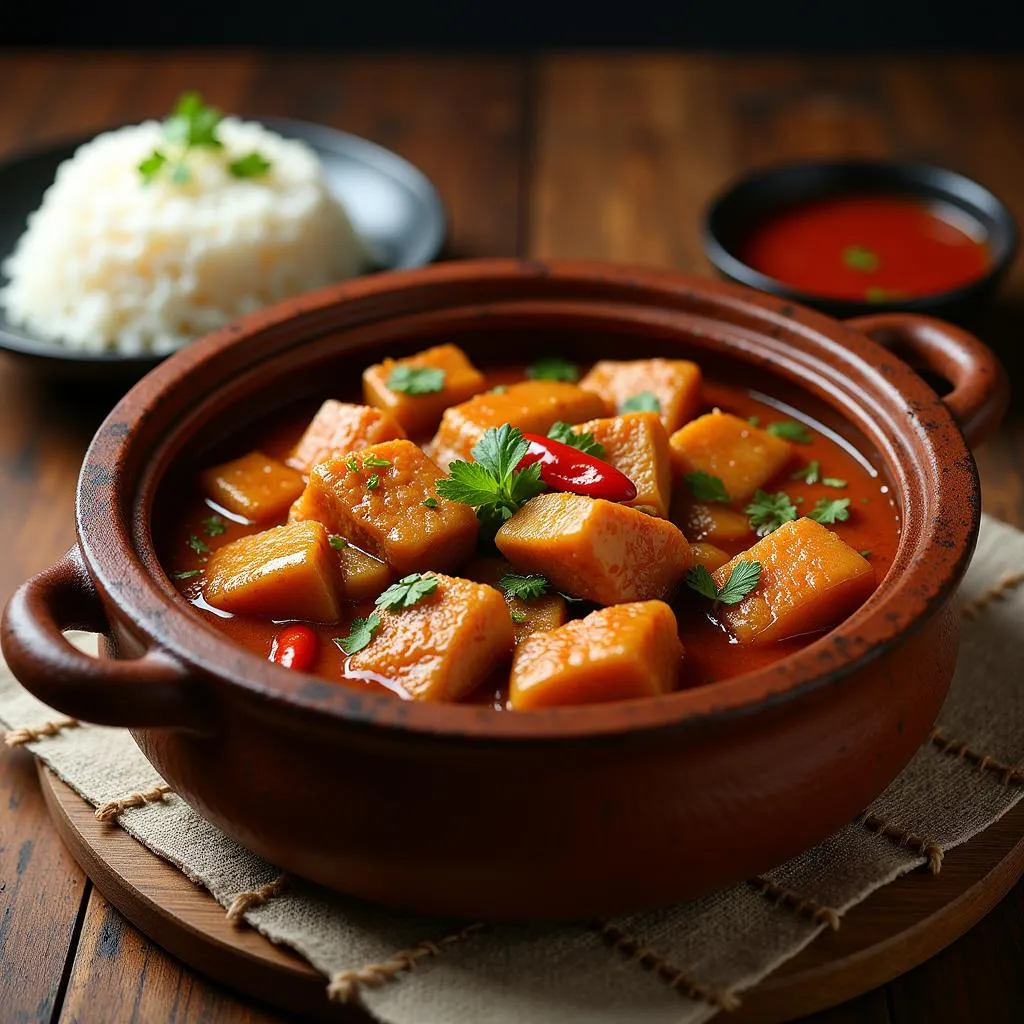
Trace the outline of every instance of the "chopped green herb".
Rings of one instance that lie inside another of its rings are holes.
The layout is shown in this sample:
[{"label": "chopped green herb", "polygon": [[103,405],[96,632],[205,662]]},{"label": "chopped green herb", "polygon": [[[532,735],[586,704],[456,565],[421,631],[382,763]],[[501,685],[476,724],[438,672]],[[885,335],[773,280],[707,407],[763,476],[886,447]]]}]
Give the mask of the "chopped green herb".
[{"label": "chopped green herb", "polygon": [[387,388],[394,392],[415,396],[441,392],[445,388],[446,373],[444,369],[433,367],[405,365],[399,365],[392,370],[387,380]]},{"label": "chopped green herb", "polygon": [[549,584],[547,579],[542,575],[538,574],[522,575],[514,573],[505,573],[498,582],[498,586],[507,597],[520,599],[526,601],[534,600],[542,596],[546,591]]},{"label": "chopped green herb", "polygon": [[748,417],[747,422],[754,427],[758,427],[760,423],[760,416],[755,415]]},{"label": "chopped green herb", "polygon": [[438,503],[436,499],[432,497],[427,497],[422,503],[425,507],[434,509],[438,507]]},{"label": "chopped green herb", "polygon": [[368,490],[375,490],[379,485],[380,479],[379,475],[375,473],[367,479],[366,486]]},{"label": "chopped green herb", "polygon": [[182,581],[197,577],[203,574],[204,570],[200,568],[178,572],[173,575],[173,579]]},{"label": "chopped green herb", "polygon": [[795,480],[800,480],[809,485],[817,483],[820,477],[820,461],[814,460],[792,474],[790,479]]},{"label": "chopped green herb", "polygon": [[140,162],[137,169],[142,177],[144,184],[147,184],[154,180],[167,162],[167,157],[159,150],[154,150],[151,154]]},{"label": "chopped green herb", "polygon": [[526,376],[531,379],[560,381],[574,383],[579,379],[580,373],[578,365],[561,357],[554,356],[539,359],[526,368]]},{"label": "chopped green herb", "polygon": [[489,428],[471,451],[473,462],[457,460],[449,465],[449,476],[435,482],[438,496],[473,507],[485,528],[491,535],[527,501],[543,491],[545,486],[540,479],[541,464],[537,461],[520,470],[516,468],[529,446],[519,430],[506,423],[497,428]]},{"label": "chopped green herb", "polygon": [[329,542],[332,548],[341,551],[349,546],[347,539],[340,535],[332,534],[329,538]]},{"label": "chopped green herb", "polygon": [[793,503],[785,492],[770,494],[761,490],[756,490],[751,502],[744,510],[750,521],[751,528],[760,536],[766,536],[786,523],[797,519],[797,511]]},{"label": "chopped green herb", "polygon": [[872,250],[860,245],[846,246],[842,251],[842,261],[847,267],[866,272],[872,272],[878,269],[880,262],[876,253]]},{"label": "chopped green herb", "polygon": [[201,520],[203,528],[207,536],[212,537],[221,535],[226,531],[227,527],[222,517],[215,514]]},{"label": "chopped green herb", "polygon": [[804,425],[796,421],[790,420],[771,422],[765,429],[774,436],[802,444],[810,444],[812,439],[810,432]]},{"label": "chopped green herb", "polygon": [[352,472],[359,473],[359,465],[357,461],[354,457],[350,457],[346,462],[347,468]]},{"label": "chopped green herb", "polygon": [[347,655],[353,654],[368,646],[381,626],[381,617],[374,612],[364,618],[357,618],[352,621],[349,634],[343,638],[334,638],[334,643]]},{"label": "chopped green herb", "polygon": [[859,552],[859,553],[863,558],[868,559],[872,556],[872,550],[866,549]]},{"label": "chopped green herb", "polygon": [[552,425],[547,435],[551,439],[567,444],[595,457],[601,459],[606,458],[606,451],[603,445],[595,439],[594,434],[590,432],[576,433],[568,422],[558,421]]},{"label": "chopped green herb", "polygon": [[527,618],[526,614],[523,611],[511,610],[510,613],[511,620],[517,625],[525,622]]},{"label": "chopped green herb", "polygon": [[363,459],[363,469],[374,467],[388,467],[392,465],[391,461],[387,459],[383,459],[372,455]]},{"label": "chopped green herb", "polygon": [[404,577],[389,587],[376,598],[374,605],[392,611],[413,606],[423,598],[435,592],[439,582],[436,576],[429,574],[414,573]]},{"label": "chopped green herb", "polygon": [[189,537],[187,542],[189,547],[197,554],[208,554],[211,550],[206,543],[194,534]]},{"label": "chopped green herb", "polygon": [[645,390],[624,400],[619,406],[618,412],[622,413],[650,411],[661,413],[661,402],[653,392]]},{"label": "chopped green herb", "polygon": [[244,156],[228,163],[228,170],[235,178],[250,178],[261,177],[269,171],[271,164],[264,156],[257,151],[253,151]]},{"label": "chopped green herb", "polygon": [[695,471],[686,474],[684,478],[693,496],[699,501],[709,502],[728,503],[730,499],[723,482],[719,477],[708,474],[702,471]]},{"label": "chopped green herb", "polygon": [[824,477],[821,482],[825,486],[839,489],[847,487],[848,483],[845,479],[832,477]]},{"label": "chopped green herb", "polygon": [[815,505],[808,516],[821,524],[829,525],[839,522],[846,521],[849,517],[850,498],[832,499],[821,498]]},{"label": "chopped green herb", "polygon": [[697,565],[687,573],[685,580],[688,587],[717,604],[734,605],[744,599],[756,586],[760,578],[761,565],[758,561],[740,560],[734,568],[725,584],[721,588],[717,587],[712,576],[705,566]]},{"label": "chopped green herb", "polygon": [[884,302],[897,301],[906,297],[906,291],[895,289],[888,289],[877,286],[869,286],[865,291],[865,299],[870,302]]}]

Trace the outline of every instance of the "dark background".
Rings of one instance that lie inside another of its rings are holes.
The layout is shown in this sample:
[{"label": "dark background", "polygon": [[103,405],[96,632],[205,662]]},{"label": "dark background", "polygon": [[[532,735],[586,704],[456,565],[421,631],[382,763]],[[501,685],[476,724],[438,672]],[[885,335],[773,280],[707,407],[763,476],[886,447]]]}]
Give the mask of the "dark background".
[{"label": "dark background", "polygon": [[5,9],[0,45],[93,46],[243,46],[348,49],[492,49],[653,47],[763,51],[947,51],[1014,52],[1024,49],[1024,15],[1021,0],[679,0],[519,0],[277,0],[207,0],[165,0],[51,4],[13,0]]}]

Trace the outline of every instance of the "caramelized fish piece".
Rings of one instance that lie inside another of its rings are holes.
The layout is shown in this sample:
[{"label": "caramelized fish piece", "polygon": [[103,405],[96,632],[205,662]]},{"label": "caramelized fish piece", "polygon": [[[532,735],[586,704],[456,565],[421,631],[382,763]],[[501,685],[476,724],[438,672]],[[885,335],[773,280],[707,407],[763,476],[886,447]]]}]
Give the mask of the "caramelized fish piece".
[{"label": "caramelized fish piece", "polygon": [[275,459],[269,457],[257,450],[244,456],[208,469],[200,474],[200,483],[205,494],[224,509],[255,522],[260,522],[281,517],[302,492],[305,483],[300,473]]},{"label": "caramelized fish piece", "polygon": [[792,458],[793,448],[790,443],[767,432],[734,415],[720,412],[712,412],[696,419],[672,434],[670,440],[676,472],[681,477],[690,472],[700,471],[720,478],[732,502],[738,505],[745,502],[753,493],[781,471]]},{"label": "caramelized fish piece", "polygon": [[637,489],[637,498],[627,503],[633,507],[646,506],[663,519],[668,517],[671,498],[672,478],[671,452],[668,435],[658,414],[653,412],[642,412],[588,421],[573,427],[576,433],[593,433],[595,440],[604,445],[606,461],[625,475]]},{"label": "caramelized fish piece", "polygon": [[[488,387],[483,374],[473,366],[461,349],[451,343],[428,349],[413,356],[397,360],[389,359],[368,368],[363,375],[364,398],[370,404],[388,412],[411,436],[422,436],[434,430],[446,408],[464,401]],[[400,368],[441,370],[444,375],[441,389],[419,394],[391,390],[389,383],[392,373]]]},{"label": "caramelized fish piece", "polygon": [[[331,533],[350,539],[356,546],[385,561],[398,577],[415,571],[452,569],[472,556],[479,522],[470,507],[435,496],[434,486],[442,474],[437,465],[410,440],[397,440],[378,444],[347,456],[332,458],[315,466],[301,499],[292,513],[293,518],[321,521]],[[432,508],[423,504],[427,500],[435,503]]]},{"label": "caramelized fish piece", "polygon": [[323,403],[286,461],[293,468],[308,475],[316,464],[332,456],[344,455],[383,441],[404,438],[405,432],[390,414],[367,406],[328,400]]},{"label": "caramelized fish piece", "polygon": [[868,561],[833,532],[810,518],[804,517],[785,524],[711,574],[719,588],[725,584],[739,560],[757,561],[762,564],[760,580],[752,592],[737,605],[718,607],[718,618],[740,643],[767,643],[831,627],[855,610],[875,589],[875,573]]},{"label": "caramelized fish piece", "polygon": [[509,424],[525,432],[545,434],[556,421],[577,422],[603,415],[607,412],[605,402],[595,394],[570,383],[544,380],[532,380],[508,386],[504,392],[487,392],[446,410],[431,449],[438,464],[446,468],[454,459],[469,460],[471,450],[488,428]]},{"label": "caramelized fish piece", "polygon": [[[528,600],[504,595],[514,627],[515,640],[517,644],[534,633],[553,629],[564,624],[568,618],[567,601],[550,587],[541,597]],[[500,589],[498,584],[502,577],[515,571],[509,562],[500,558],[476,558],[464,569],[465,577]]]},{"label": "caramelized fish piece", "polygon": [[284,525],[238,539],[221,547],[211,555],[207,565],[204,592],[205,600],[214,607],[227,612],[278,620],[298,619],[316,622],[333,622],[339,618],[337,558],[323,526],[316,522],[298,522]]},{"label": "caramelized fish piece", "polygon": [[398,686],[412,699],[434,701],[457,701],[475,689],[503,659],[508,657],[514,645],[513,627],[504,598],[495,588],[462,579],[434,573],[439,582],[436,590],[411,607],[394,611],[378,610],[381,626],[369,645],[348,658],[346,674],[368,673],[385,679]]},{"label": "caramelized fish piece", "polygon": [[580,382],[580,387],[598,393],[613,410],[622,411],[624,403],[646,392],[657,398],[661,420],[668,431],[674,431],[697,414],[700,407],[702,374],[698,365],[689,361],[655,358],[646,360],[620,361],[605,360],[598,362]]},{"label": "caramelized fish piece", "polygon": [[690,547],[680,530],[669,522],[621,504],[567,493],[547,493],[530,500],[497,531],[496,544],[502,553],[519,571],[543,573],[560,591],[606,605],[664,598],[672,592],[692,563]]},{"label": "caramelized fish piece", "polygon": [[539,633],[525,640],[516,650],[511,673],[509,696],[511,707],[516,710],[565,705],[574,705],[654,696],[674,690],[684,651],[678,637],[676,619],[670,607],[661,601],[645,601],[604,608],[549,632]]}]

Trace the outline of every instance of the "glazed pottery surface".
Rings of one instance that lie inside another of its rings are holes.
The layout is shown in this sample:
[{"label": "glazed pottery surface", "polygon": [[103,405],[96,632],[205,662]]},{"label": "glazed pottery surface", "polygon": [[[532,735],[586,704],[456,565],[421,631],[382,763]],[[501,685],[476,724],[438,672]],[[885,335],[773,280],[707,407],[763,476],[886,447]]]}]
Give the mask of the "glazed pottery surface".
[{"label": "glazed pottery surface", "polygon": [[[971,336],[938,321],[890,312],[847,324],[741,287],[667,272],[595,264],[500,261],[453,263],[339,285],[262,312],[191,346],[154,370],[113,409],[89,449],[79,480],[76,548],[17,592],[4,614],[3,650],[16,674],[42,701],[85,720],[127,727],[173,789],[221,829],[282,868],[351,894],[421,911],[492,919],[593,916],[691,897],[763,871],[823,838],[859,813],[899,771],[932,728],[958,655],[958,619],[951,599],[973,552],[980,516],[978,478],[968,446],[996,426],[1007,401],[1005,374],[991,353]],[[761,671],[652,699],[523,713],[400,700],[290,672],[235,645],[194,616],[157,561],[151,527],[162,493],[228,435],[298,399],[353,393],[364,365],[441,341],[460,343],[478,363],[520,362],[551,351],[579,359],[668,355],[698,360],[708,376],[751,387],[797,406],[866,453],[887,479],[902,514],[897,560],[869,601],[843,624],[796,654]],[[60,631],[74,626],[106,632],[117,660],[88,660],[60,638]],[[891,349],[900,351],[952,385],[942,400]]]}]

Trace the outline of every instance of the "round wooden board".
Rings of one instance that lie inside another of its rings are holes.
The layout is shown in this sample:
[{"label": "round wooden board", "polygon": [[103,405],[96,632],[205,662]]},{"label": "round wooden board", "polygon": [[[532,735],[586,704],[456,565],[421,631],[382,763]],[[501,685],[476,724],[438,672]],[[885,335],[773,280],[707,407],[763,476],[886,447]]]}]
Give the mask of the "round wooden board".
[{"label": "round wooden board", "polygon": [[[917,870],[877,891],[843,917],[841,929],[823,934],[744,997],[742,1007],[728,1018],[737,1024],[777,1024],[845,1001],[889,981],[932,956],[970,928],[1006,894],[1024,872],[1024,800],[992,827],[946,856],[939,876]],[[203,889],[116,827],[96,821],[92,807],[39,763],[40,782],[55,825],[74,856],[105,898],[142,932],[192,968],[246,994],[282,1008],[322,1019],[367,1024],[366,1014],[327,1001],[325,978],[294,954],[269,942],[250,927],[235,928],[227,922],[224,909]]]}]

